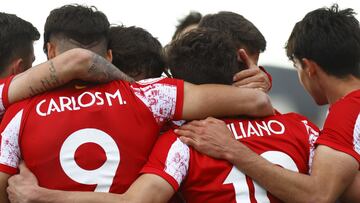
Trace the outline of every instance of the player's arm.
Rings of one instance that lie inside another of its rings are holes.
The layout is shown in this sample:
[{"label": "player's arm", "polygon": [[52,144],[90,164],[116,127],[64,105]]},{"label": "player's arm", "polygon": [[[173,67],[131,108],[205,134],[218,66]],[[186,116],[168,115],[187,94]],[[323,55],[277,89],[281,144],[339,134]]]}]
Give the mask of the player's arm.
[{"label": "player's arm", "polygon": [[9,201],[8,196],[6,190],[6,189],[8,185],[8,183],[7,182],[10,176],[11,175],[9,175],[5,173],[0,172],[0,202],[3,203],[8,203]]},{"label": "player's arm", "polygon": [[318,203],[327,202],[335,202],[354,178],[359,167],[356,159],[349,155],[322,145],[318,146],[316,150],[312,166],[312,171],[311,176],[290,171],[282,168],[268,161],[252,151],[248,147],[237,141],[233,138],[231,133],[224,123],[213,119],[209,119],[206,121],[197,121],[181,128],[175,132],[181,136],[181,140],[187,144],[190,145],[200,152],[216,158],[225,159],[232,163],[240,170],[257,182],[271,193],[280,199],[286,202],[314,202]]},{"label": "player's arm", "polygon": [[93,82],[108,82],[112,80],[119,79],[131,81],[134,80],[122,72],[104,58],[90,51],[83,49],[77,48],[68,51],[46,62],[33,67],[24,72],[19,74],[14,77],[9,86],[8,97],[9,103],[13,103],[20,100],[55,88],[63,85],[72,80],[76,79]]},{"label": "player's arm", "polygon": [[203,118],[205,118],[210,115],[215,117],[232,116],[240,115],[257,116],[261,117],[262,116],[272,115],[274,111],[269,98],[265,93],[257,89],[243,88],[238,88],[233,86],[221,85],[195,85],[185,82],[184,83],[184,99],[182,119],[189,120]]},{"label": "player's arm", "polygon": [[356,203],[360,202],[360,194],[359,190],[360,186],[360,172],[358,172],[354,180],[351,185],[347,188],[345,192],[342,196],[341,198],[341,202],[348,203]]},{"label": "player's arm", "polygon": [[122,194],[103,193],[95,192],[72,192],[46,189],[38,186],[36,178],[24,165],[20,165],[20,174],[14,176],[9,179],[9,186],[7,189],[9,195],[9,199],[13,202],[18,203],[66,203],[70,202],[75,203],[97,203],[101,202],[106,203],[119,203],[123,202],[138,203],[154,203],[167,202],[174,193],[174,190],[170,184],[162,178],[156,175],[148,174],[141,175],[131,186],[126,193]]}]

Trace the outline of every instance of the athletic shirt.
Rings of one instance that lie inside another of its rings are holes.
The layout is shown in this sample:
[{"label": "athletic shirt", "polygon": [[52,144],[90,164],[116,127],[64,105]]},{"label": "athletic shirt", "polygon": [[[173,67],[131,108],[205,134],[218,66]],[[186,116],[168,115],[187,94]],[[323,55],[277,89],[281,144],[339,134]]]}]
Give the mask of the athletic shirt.
[{"label": "athletic shirt", "polygon": [[14,76],[10,76],[2,79],[0,79],[0,122],[1,122],[4,112],[5,114],[5,109],[9,106],[8,95],[8,91],[10,83]]},{"label": "athletic shirt", "polygon": [[355,158],[358,162],[360,164],[360,102],[360,90],[357,90],[350,93],[330,106],[328,115],[325,121],[323,129],[316,143],[318,145],[325,145],[339,151],[346,153]]},{"label": "athletic shirt", "polygon": [[[267,192],[255,182],[241,172],[230,163],[224,160],[214,159],[208,156],[202,154],[189,147],[181,142],[173,131],[169,131],[158,139],[150,156],[149,160],[140,173],[148,173],[157,175],[163,178],[173,187],[175,191],[179,189],[188,203],[197,202],[217,203],[222,202],[254,203],[267,202],[275,203],[280,201]],[[314,143],[319,134],[318,128],[304,117],[294,113],[277,115],[260,119],[249,120],[243,119],[229,119],[225,120],[235,139],[243,143],[255,152],[271,162],[285,168],[302,173],[308,173],[309,169],[309,160],[311,155],[310,150],[314,147]],[[237,156],[242,156],[241,153]]]},{"label": "athletic shirt", "polygon": [[39,180],[39,185],[51,189],[89,191],[123,193],[137,177],[140,170],[146,162],[149,154],[158,136],[160,127],[170,119],[180,119],[182,114],[183,92],[183,81],[165,78],[146,80],[132,84],[121,81],[115,81],[104,85],[74,86],[61,88],[13,105],[6,112],[1,128],[0,171],[10,174],[16,174],[20,158],[24,160],[26,164]]}]

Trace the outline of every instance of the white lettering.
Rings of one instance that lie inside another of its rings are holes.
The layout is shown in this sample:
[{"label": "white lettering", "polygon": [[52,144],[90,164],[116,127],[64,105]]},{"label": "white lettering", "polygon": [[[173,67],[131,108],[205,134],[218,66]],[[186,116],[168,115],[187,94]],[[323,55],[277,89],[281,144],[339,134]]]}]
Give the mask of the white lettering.
[{"label": "white lettering", "polygon": [[[93,94],[89,92],[85,92],[81,94],[78,98],[78,100],[79,106],[83,107],[87,107],[92,106],[95,102],[95,98],[94,94]],[[90,102],[86,104],[85,105],[82,101],[83,96],[87,95],[86,94],[90,96],[91,98],[91,102]]]},{"label": "white lettering", "polygon": [[36,108],[36,112],[41,116],[46,116],[46,113],[41,112],[40,109],[42,104],[46,102],[45,98],[44,100],[40,101],[37,105]]},{"label": "white lettering", "polygon": [[56,103],[53,99],[51,99],[48,107],[47,115],[48,115],[52,114],[50,113],[55,111],[60,112],[60,109]]},{"label": "white lettering", "polygon": [[[45,99],[39,102],[36,107],[36,111],[39,116],[47,116],[55,112],[62,112],[67,111],[79,110],[83,108],[88,108],[95,105],[100,106],[105,105],[112,106],[113,104],[124,105],[127,103],[123,99],[119,89],[117,89],[114,93],[104,92],[84,92],[77,97],[71,96],[72,97],[61,96],[52,98],[48,104]],[[47,112],[46,113],[40,110],[44,110],[46,108]]]},{"label": "white lettering", "polygon": [[111,98],[114,99],[117,97],[118,97],[119,104],[123,104],[122,98],[119,90],[118,90],[113,94],[112,94],[105,92],[105,95],[109,106],[112,106]]},{"label": "white lettering", "polygon": [[266,123],[264,122],[266,121],[262,121],[262,125],[261,125],[256,122],[255,122],[257,126],[258,130],[258,132],[259,132],[262,137],[263,135],[263,131],[264,129],[267,133],[267,135],[270,135],[271,134]]},{"label": "white lettering", "polygon": [[[285,129],[284,125],[280,122],[276,120],[270,120],[268,123],[269,130],[274,134],[283,134],[285,130]],[[278,127],[279,125],[281,129],[279,130],[281,131],[276,131],[272,128],[272,124],[274,123],[278,124]]]},{"label": "white lettering", "polygon": [[[70,106],[71,104],[71,99],[67,97],[61,97],[63,96],[59,97],[60,105],[61,112],[62,112],[66,109],[65,108],[71,111],[72,110]],[[65,100],[67,100],[66,104],[65,101]]]},{"label": "white lettering", "polygon": [[104,99],[100,97],[101,93],[102,92],[95,92],[95,97],[98,98],[96,99],[100,101],[95,104],[100,106],[103,105],[104,105]]},{"label": "white lettering", "polygon": [[252,135],[256,134],[257,136],[261,136],[259,134],[251,123],[252,122],[248,122],[248,132],[247,136],[250,137]]}]

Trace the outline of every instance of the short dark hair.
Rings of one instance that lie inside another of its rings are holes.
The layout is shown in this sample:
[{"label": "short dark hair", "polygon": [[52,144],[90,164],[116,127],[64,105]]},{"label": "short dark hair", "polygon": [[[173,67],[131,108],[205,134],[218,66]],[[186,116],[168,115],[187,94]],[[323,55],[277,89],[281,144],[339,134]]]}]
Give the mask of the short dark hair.
[{"label": "short dark hair", "polygon": [[299,59],[306,58],[314,61],[327,73],[339,77],[343,77],[350,74],[360,78],[360,30],[359,21],[355,18],[353,9],[349,9],[339,10],[337,3],[328,8],[323,8],[315,10],[309,13],[300,21],[295,25],[286,45],[286,50],[288,58],[292,61],[294,56]]},{"label": "short dark hair", "polygon": [[15,58],[19,57],[23,58],[27,57],[32,53],[33,47],[33,42],[39,39],[40,35],[38,31],[31,23],[20,18],[15,15],[0,12],[0,63],[1,73]]},{"label": "short dark hair", "polygon": [[202,14],[198,12],[194,11],[191,11],[190,13],[183,18],[178,21],[178,26],[177,24],[176,29],[174,35],[173,33],[172,40],[175,40],[178,35],[186,28],[189,26],[194,25],[199,23],[202,17]]},{"label": "short dark hair", "polygon": [[253,54],[258,53],[265,51],[266,47],[266,41],[262,33],[258,30],[256,26],[244,17],[236,13],[224,11],[222,11],[215,14],[209,14],[204,16],[201,20],[198,26],[200,27],[211,28],[224,32],[230,35],[233,40],[236,44],[237,48],[246,48],[249,52]]},{"label": "short dark hair", "polygon": [[127,74],[133,77],[142,76],[146,78],[160,77],[164,70],[165,66],[165,61],[162,49],[161,43],[147,31],[142,28],[133,26],[129,27],[119,26],[114,26],[110,28],[110,39],[109,48],[112,49],[113,57],[113,64],[121,70]]},{"label": "short dark hair", "polygon": [[216,83],[217,84],[232,84],[233,80],[233,75],[241,70],[245,69],[245,67],[237,61],[237,48],[229,37],[225,34],[217,30],[211,29],[197,28],[185,34],[180,38],[174,41],[167,47],[166,52],[169,67],[173,76],[180,79],[196,84]]},{"label": "short dark hair", "polygon": [[47,48],[46,44],[50,41],[51,36],[56,35],[62,38],[72,39],[81,44],[86,46],[95,42],[99,42],[103,40],[107,51],[108,41],[108,36],[109,28],[110,24],[105,14],[99,11],[93,6],[89,7],[75,4],[73,5],[66,5],[56,9],[52,10],[47,18],[45,25],[44,32],[44,44],[43,48],[45,53],[47,53]]}]

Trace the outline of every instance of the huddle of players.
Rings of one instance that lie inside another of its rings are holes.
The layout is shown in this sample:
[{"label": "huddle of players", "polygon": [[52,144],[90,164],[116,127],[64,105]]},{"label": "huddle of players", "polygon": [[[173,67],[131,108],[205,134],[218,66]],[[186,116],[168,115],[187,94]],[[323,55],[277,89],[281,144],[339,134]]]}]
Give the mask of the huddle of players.
[{"label": "huddle of players", "polygon": [[[270,88],[267,77],[256,65],[260,52],[265,50],[266,42],[259,30],[250,22],[238,14],[226,12],[203,16],[197,28],[181,33],[165,48],[166,62],[163,57],[160,43],[145,31],[134,27],[127,28],[117,27],[110,31],[110,42],[106,40],[109,25],[106,18],[101,12],[79,6],[66,6],[52,11],[46,21],[44,39],[44,49],[49,59],[45,67],[49,70],[39,82],[39,88],[29,87],[31,92],[11,93],[14,81],[23,80],[18,77],[6,79],[2,87],[4,108],[11,101],[49,89],[74,79],[71,72],[62,73],[60,68],[67,60],[61,61],[63,55],[83,53],[82,60],[72,65],[78,67],[77,73],[85,73],[76,79],[106,82],[113,79],[128,78],[104,60],[113,58],[113,63],[126,73],[136,79],[160,75],[165,64],[174,77],[196,84],[211,83],[229,85],[235,83],[237,87],[209,85],[192,85],[179,80],[163,78],[132,83],[117,81],[102,85],[85,84],[84,89],[74,88],[80,85],[76,81],[73,87],[66,87],[17,103],[8,109],[1,126],[2,135],[0,161],[2,188],[5,193],[7,178],[16,173],[21,158],[38,179],[41,189],[24,166],[20,174],[11,177],[8,191],[10,200],[16,202],[69,202],[110,202],[114,201],[153,202],[167,202],[178,189],[187,202],[205,201],[210,202],[276,202],[281,201],[265,191],[262,186],[284,201],[302,201],[285,189],[266,184],[253,177],[237,162],[225,156],[219,156],[228,161],[223,161],[203,155],[186,145],[170,130],[157,139],[160,128],[171,119],[197,119],[209,116],[233,116],[224,120],[233,137],[264,158],[287,169],[305,174],[315,171],[311,163],[317,163],[318,159],[313,160],[316,146],[328,146],[348,159],[350,166],[342,176],[339,186],[328,189],[333,193],[324,202],[334,202],[348,188],[346,197],[356,202],[357,194],[351,190],[357,185],[349,187],[358,169],[360,136],[356,129],[359,110],[358,89],[360,42],[359,22],[355,19],[351,10],[339,10],[335,5],[328,9],[319,9],[309,13],[303,20],[296,24],[286,47],[288,56],[296,64],[301,82],[319,104],[332,103],[332,109],[342,108],[342,114],[347,115],[346,126],[329,115],[329,127],[319,134],[319,130],[304,117],[295,113],[271,115],[273,111],[266,98],[257,90],[251,90],[242,87],[252,87],[266,90]],[[321,95],[313,80],[319,80],[314,70],[307,67],[315,64],[328,75],[351,83],[346,89],[348,95],[338,104],[327,95]],[[201,148],[187,134],[207,123],[223,125],[217,120],[210,118],[204,121],[195,121],[180,128],[185,143]],[[80,28],[74,17],[80,13],[84,16],[94,13],[100,17],[88,17],[91,24],[104,26],[87,26],[84,22]],[[87,160],[87,155],[95,150],[79,149],[88,143],[96,143],[106,154],[97,152]],[[59,190],[95,191],[125,193],[121,195],[106,193],[64,192]],[[313,42],[314,34],[324,34],[330,36],[324,41]],[[312,195],[303,201],[322,202]],[[244,119],[240,115],[260,117],[267,116],[259,119]],[[89,49],[105,58],[100,57],[82,49]],[[311,28],[314,19],[318,28]],[[327,182],[339,183],[329,177]],[[10,100],[10,94],[15,94],[15,99]],[[337,135],[345,129],[347,134]],[[83,48],[74,50],[70,54],[72,48]],[[337,30],[336,34],[328,29]],[[33,146],[42,146],[35,150]],[[59,189],[53,191],[44,188]],[[112,53],[107,48],[108,43]],[[277,191],[284,191],[285,195]]]}]

